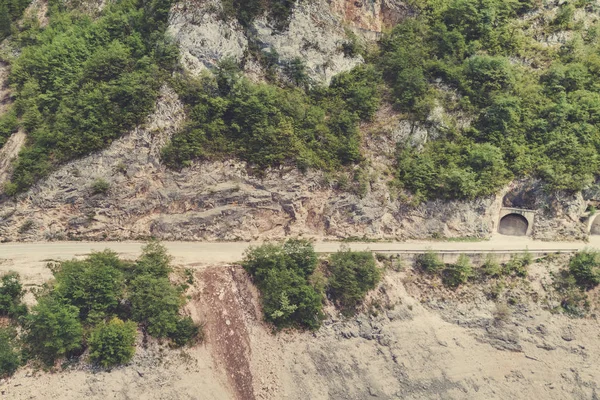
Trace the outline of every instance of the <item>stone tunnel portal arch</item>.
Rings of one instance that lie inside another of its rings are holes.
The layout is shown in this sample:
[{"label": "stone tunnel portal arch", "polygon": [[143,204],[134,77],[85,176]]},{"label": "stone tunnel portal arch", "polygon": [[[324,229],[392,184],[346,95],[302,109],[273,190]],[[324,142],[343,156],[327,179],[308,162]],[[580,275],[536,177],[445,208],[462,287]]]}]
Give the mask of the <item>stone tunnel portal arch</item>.
[{"label": "stone tunnel portal arch", "polygon": [[522,215],[514,213],[512,213],[505,216],[500,220],[498,232],[504,235],[519,236],[526,236],[529,227],[529,223],[526,217]]},{"label": "stone tunnel portal arch", "polygon": [[590,230],[590,234],[593,235],[600,235],[600,218],[597,216],[596,216],[593,221]]}]

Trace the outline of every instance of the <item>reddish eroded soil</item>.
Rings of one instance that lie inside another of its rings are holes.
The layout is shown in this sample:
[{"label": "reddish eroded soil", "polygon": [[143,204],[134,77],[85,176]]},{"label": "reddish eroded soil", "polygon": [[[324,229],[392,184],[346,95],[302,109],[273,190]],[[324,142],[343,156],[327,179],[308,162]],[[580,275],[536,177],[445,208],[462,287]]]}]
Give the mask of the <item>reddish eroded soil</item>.
[{"label": "reddish eroded soil", "polygon": [[218,367],[224,371],[237,399],[242,400],[255,400],[252,371],[250,367],[251,351],[250,340],[247,325],[248,320],[256,320],[257,314],[256,306],[253,304],[251,291],[248,277],[241,267],[213,267],[205,270],[201,273],[200,280],[203,286],[199,299],[204,315],[206,339],[211,345],[214,359]]}]

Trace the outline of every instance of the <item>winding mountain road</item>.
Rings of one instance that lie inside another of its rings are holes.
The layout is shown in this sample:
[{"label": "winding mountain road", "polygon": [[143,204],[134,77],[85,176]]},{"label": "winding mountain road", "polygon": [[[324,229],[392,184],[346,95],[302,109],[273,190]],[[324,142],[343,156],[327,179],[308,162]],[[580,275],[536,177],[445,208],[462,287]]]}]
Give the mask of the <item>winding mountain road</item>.
[{"label": "winding mountain road", "polygon": [[[344,245],[353,250],[369,250],[377,252],[404,253],[416,253],[430,250],[453,253],[459,252],[474,253],[503,252],[518,252],[526,250],[534,252],[570,252],[589,247],[600,248],[600,237],[591,237],[590,242],[547,242],[535,241],[528,238],[497,235],[488,241],[470,242],[431,241],[377,242],[370,243],[354,242],[347,243],[316,241],[315,246],[316,251],[322,253],[335,252]],[[45,264],[51,260],[64,260],[84,256],[93,251],[112,249],[124,257],[133,259],[139,255],[143,242],[44,242],[42,243],[8,243],[0,244],[0,271],[15,270],[37,281],[36,276],[43,280],[52,276]],[[241,260],[244,252],[248,247],[260,243],[238,242],[163,242],[174,259],[175,264],[191,266],[222,264],[232,263]]]}]

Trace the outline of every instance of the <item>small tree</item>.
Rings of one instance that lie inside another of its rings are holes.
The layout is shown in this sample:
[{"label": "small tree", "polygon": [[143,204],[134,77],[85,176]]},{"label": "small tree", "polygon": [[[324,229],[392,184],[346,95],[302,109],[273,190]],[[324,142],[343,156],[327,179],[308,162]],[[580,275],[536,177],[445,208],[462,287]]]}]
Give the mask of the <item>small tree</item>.
[{"label": "small tree", "polygon": [[488,254],[481,268],[484,274],[490,277],[499,277],[502,273],[502,269],[498,261],[492,254]]},{"label": "small tree", "polygon": [[154,240],[147,243],[142,249],[142,253],[135,266],[135,274],[148,274],[158,278],[160,277],[167,278],[172,269],[170,265],[171,258],[168,254],[166,248],[159,242]]},{"label": "small tree", "polygon": [[17,273],[12,272],[3,276],[0,281],[0,315],[7,316],[13,318],[26,314],[27,310],[26,306],[21,302],[24,292]]},{"label": "small tree", "polygon": [[20,365],[21,361],[19,352],[15,343],[16,332],[12,329],[8,328],[2,328],[0,331],[0,377],[6,377],[12,375],[17,370]]},{"label": "small tree", "polygon": [[252,275],[256,284],[261,291],[263,308],[265,319],[279,328],[294,326],[304,327],[310,329],[317,329],[320,325],[323,316],[322,309],[322,294],[311,283],[311,278],[317,264],[317,257],[311,242],[300,240],[288,240],[284,245],[268,244],[247,250],[242,266]]},{"label": "small tree", "polygon": [[117,365],[124,364],[130,361],[135,353],[136,329],[136,324],[130,321],[124,322],[117,318],[113,318],[109,323],[100,325],[93,330],[89,341],[90,351],[90,359],[94,362],[104,367],[108,367]]},{"label": "small tree", "polygon": [[157,278],[150,275],[142,275],[134,279],[130,286],[131,292],[130,298],[132,318],[144,325],[150,335],[157,337],[167,337],[177,330],[177,324],[179,319],[178,312],[183,300],[180,295],[167,278]]},{"label": "small tree", "polygon": [[55,360],[73,351],[80,349],[82,344],[83,329],[79,319],[79,311],[77,307],[63,303],[51,297],[46,297],[39,300],[39,303],[33,308],[31,313],[26,318],[26,334],[25,339],[28,348],[33,355],[38,357],[48,365],[53,364]]},{"label": "small tree", "polygon": [[381,276],[380,272],[376,265],[373,255],[369,252],[354,252],[346,250],[331,255],[328,269],[330,270],[329,287],[329,291],[333,300],[345,310],[351,310],[356,308],[364,299],[368,291],[374,289],[379,281]]},{"label": "small tree", "polygon": [[569,269],[576,281],[578,285],[587,288],[597,286],[600,282],[600,253],[597,251],[586,249],[574,255],[569,262]]},{"label": "small tree", "polygon": [[456,263],[449,265],[443,272],[443,281],[445,285],[452,287],[456,287],[467,282],[469,278],[473,276],[473,272],[471,262],[469,258],[465,254],[461,254],[458,259]]},{"label": "small tree", "polygon": [[66,301],[79,309],[81,320],[89,322],[96,322],[115,312],[123,295],[124,279],[121,271],[122,263],[115,252],[108,251],[94,253],[85,260],[75,260],[62,262],[54,271],[56,280],[55,293]]},{"label": "small tree", "polygon": [[197,341],[202,341],[203,337],[202,327],[194,323],[190,317],[183,317],[185,318],[180,318],[177,322],[175,331],[170,334],[171,339],[175,345],[181,347],[192,344]]},{"label": "small tree", "polygon": [[419,255],[416,260],[416,266],[420,269],[428,273],[434,274],[438,272],[444,268],[444,264],[439,257],[438,254],[430,250],[424,253]]}]

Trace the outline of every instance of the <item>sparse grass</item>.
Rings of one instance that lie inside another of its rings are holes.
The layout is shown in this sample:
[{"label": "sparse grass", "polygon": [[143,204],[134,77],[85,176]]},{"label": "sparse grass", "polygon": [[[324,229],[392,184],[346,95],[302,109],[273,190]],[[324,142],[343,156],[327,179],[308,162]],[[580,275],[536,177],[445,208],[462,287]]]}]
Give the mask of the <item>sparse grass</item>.
[{"label": "sparse grass", "polygon": [[92,194],[97,195],[102,194],[106,194],[109,192],[110,188],[110,184],[105,180],[101,178],[97,178],[91,185],[91,190]]},{"label": "sparse grass", "polygon": [[33,228],[35,224],[33,220],[29,219],[28,218],[19,228],[19,234],[24,234],[28,232]]}]

